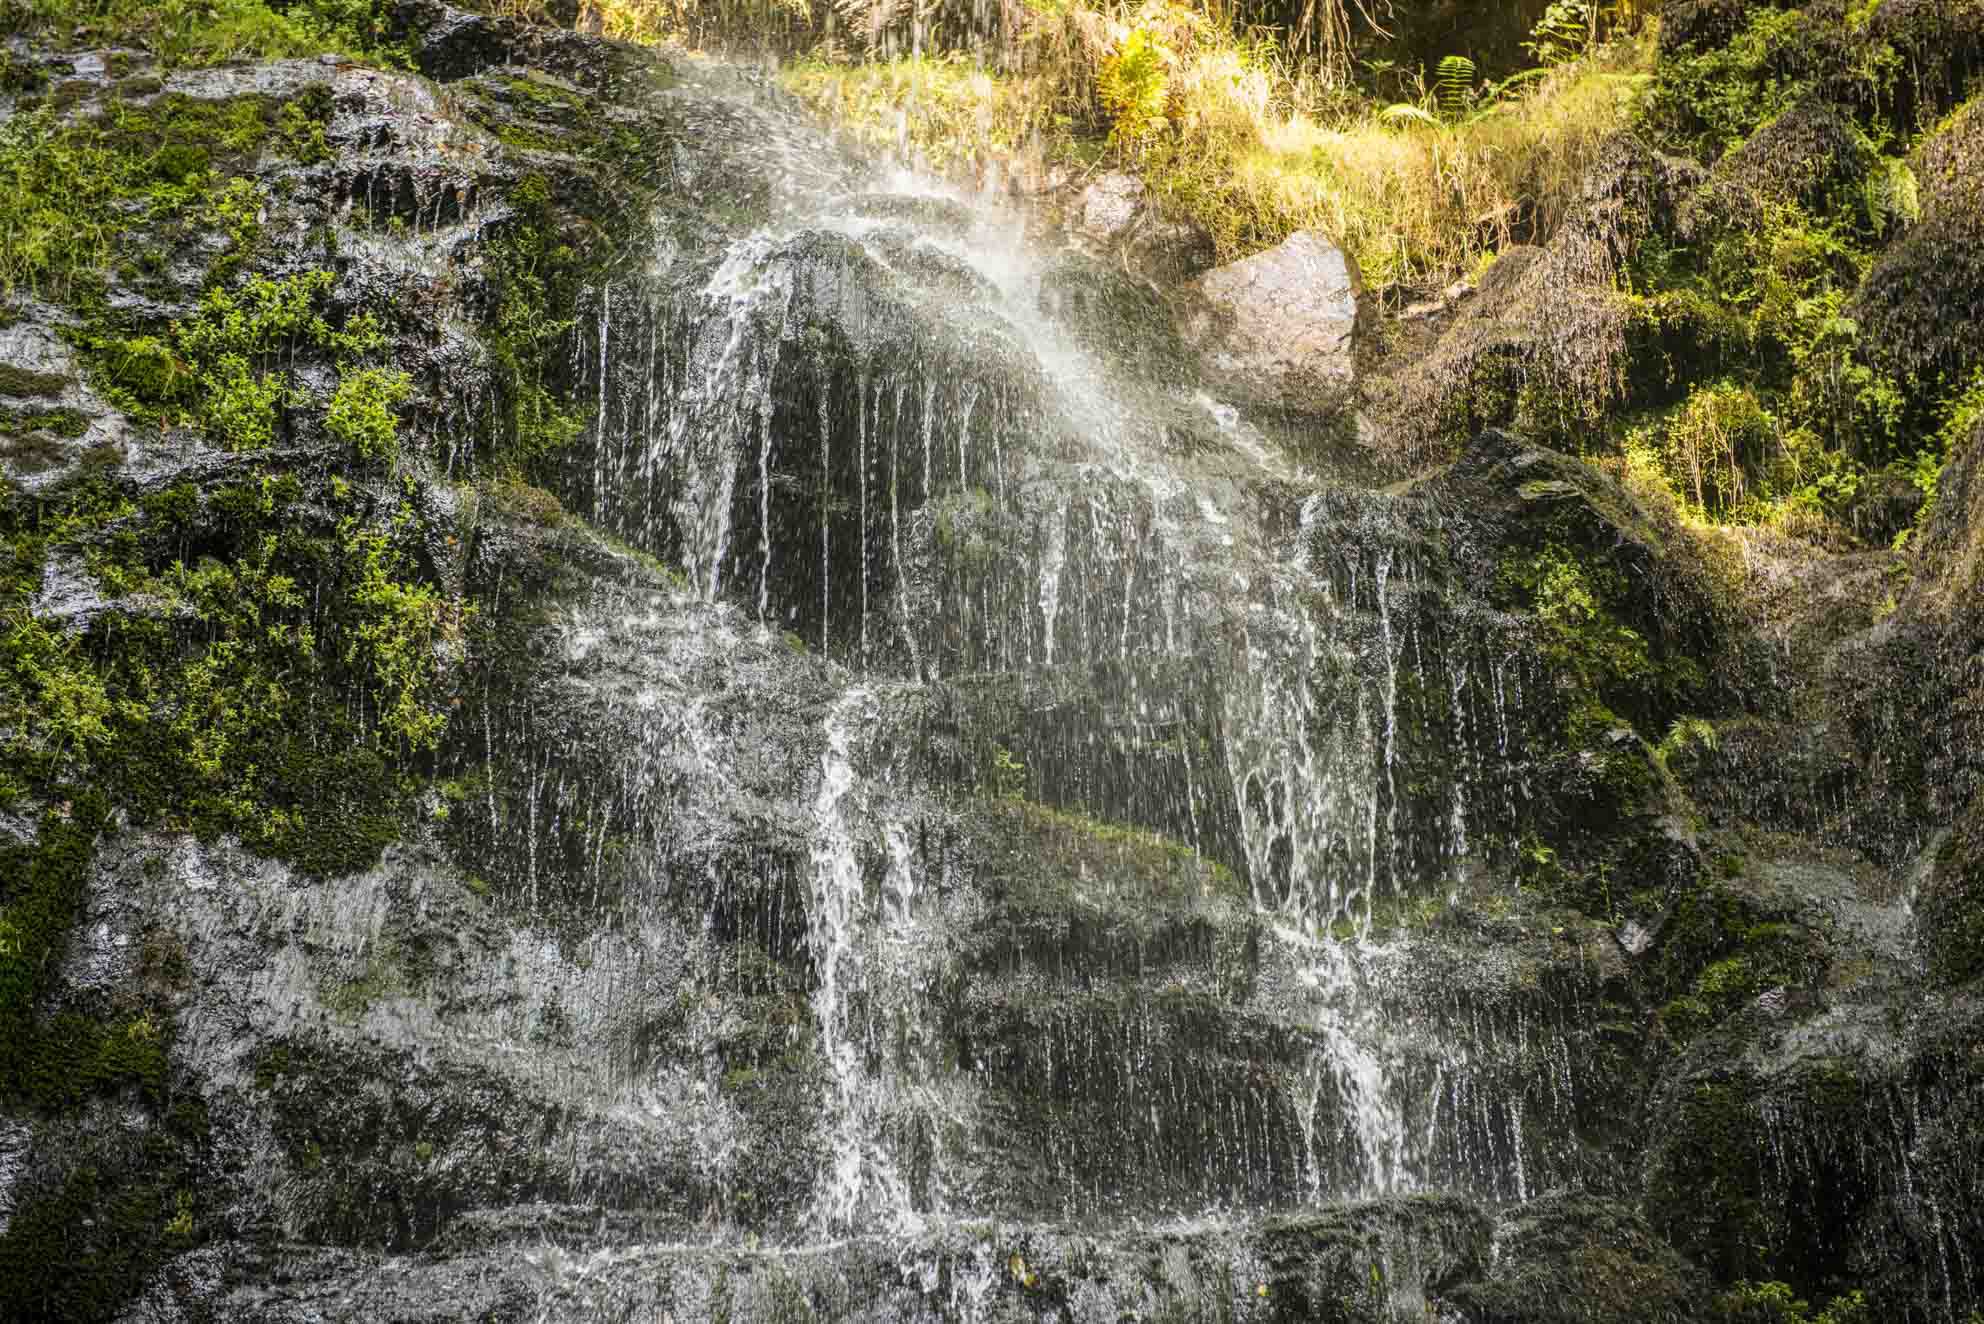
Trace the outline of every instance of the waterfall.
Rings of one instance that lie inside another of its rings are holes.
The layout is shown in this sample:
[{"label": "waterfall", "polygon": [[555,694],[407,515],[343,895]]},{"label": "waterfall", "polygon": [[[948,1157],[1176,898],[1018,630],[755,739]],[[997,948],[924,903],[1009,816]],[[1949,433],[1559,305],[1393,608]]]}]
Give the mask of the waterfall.
[{"label": "waterfall", "polygon": [[[1455,896],[1472,842],[1504,830],[1523,794],[1512,688],[1523,682],[1493,616],[1452,616],[1422,563],[1444,517],[1436,507],[1315,473],[1279,426],[1223,400],[1217,380],[1137,377],[1058,292],[1069,256],[1034,244],[1004,204],[882,171],[796,188],[792,203],[750,232],[599,294],[594,458],[570,480],[606,528],[683,569],[691,598],[812,676],[804,761],[782,775],[803,836],[806,1025],[792,1029],[817,1051],[780,1059],[819,1109],[803,1203],[780,1232],[796,1247],[931,1246],[992,1220],[1236,1229],[1257,1218],[1419,1193],[1503,1201],[1582,1182],[1583,1158],[1568,1142],[1586,1047],[1573,1006],[1544,1008],[1512,978],[1454,973],[1410,925]],[[959,1260],[943,1251],[941,1280],[966,1319],[989,1292],[1032,1273],[1025,1253]],[[1380,1277],[1422,1252],[1399,1242]],[[731,1165],[751,1164],[748,1139],[725,1149]]]}]

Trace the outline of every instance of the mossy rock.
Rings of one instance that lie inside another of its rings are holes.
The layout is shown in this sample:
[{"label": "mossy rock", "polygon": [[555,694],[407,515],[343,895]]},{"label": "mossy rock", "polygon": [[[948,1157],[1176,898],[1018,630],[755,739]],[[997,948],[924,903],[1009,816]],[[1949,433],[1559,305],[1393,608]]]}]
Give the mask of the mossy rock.
[{"label": "mossy rock", "polygon": [[1471,1324],[1586,1324],[1597,1319],[1625,1324],[1680,1324],[1693,1319],[1705,1287],[1700,1272],[1658,1237],[1638,1213],[1613,1201],[1586,1195],[1558,1195],[1524,1204],[1504,1214],[1489,1272],[1442,1292],[1442,1301],[1460,1307]]},{"label": "mossy rock", "polygon": [[1924,196],[1923,216],[1878,261],[1846,310],[1862,324],[1876,361],[1919,382],[1927,389],[1958,386],[1984,363],[1984,102],[1962,111],[1925,144],[1918,155],[1918,176]]},{"label": "mossy rock", "polygon": [[1263,1276],[1254,1289],[1255,1311],[1228,1317],[1284,1324],[1330,1321],[1334,1324],[1372,1324],[1398,1318],[1398,1300],[1447,1298],[1451,1286],[1484,1273],[1494,1256],[1493,1222],[1480,1206],[1452,1195],[1427,1195],[1286,1215],[1265,1221],[1252,1238]]},{"label": "mossy rock", "polygon": [[1740,314],[1694,288],[1676,286],[1633,299],[1627,333],[1626,392],[1631,408],[1660,408],[1682,402],[1697,383],[1721,377],[1751,359],[1754,349],[1748,324]]},{"label": "mossy rock", "polygon": [[1978,591],[1984,584],[1984,417],[1979,418],[1967,438],[1961,441],[1940,472],[1935,500],[1929,505],[1913,545],[1923,571],[1914,585],[1914,596],[1938,614],[1951,615],[1957,652],[1973,652],[1984,643],[1984,610],[1980,610]]},{"label": "mossy rock", "polygon": [[1892,51],[1901,74],[1890,93],[1893,98],[1892,112],[1899,123],[1918,123],[1945,112],[1976,90],[1976,79],[1984,70],[1984,0],[1881,0],[1866,24],[1868,38]]},{"label": "mossy rock", "polygon": [[452,82],[495,68],[530,69],[606,97],[623,96],[634,89],[660,89],[674,80],[669,65],[651,48],[602,39],[567,27],[578,15],[574,0],[552,0],[537,10],[548,22],[492,12],[477,12],[485,6],[454,7],[436,0],[392,0],[387,7],[387,37],[403,45],[419,73],[440,82]]},{"label": "mossy rock", "polygon": [[[1624,680],[1622,667],[1634,673],[1633,685],[1599,697],[1637,725],[1646,719],[1672,719],[1676,705],[1702,693],[1709,662],[1734,647],[1735,571],[1681,525],[1673,512],[1644,504],[1614,478],[1581,461],[1506,432],[1490,429],[1478,435],[1442,482],[1465,494],[1473,517],[1505,552],[1499,565],[1479,567],[1477,590],[1498,605],[1532,605],[1549,586],[1535,580],[1553,559],[1578,578],[1590,600],[1565,616],[1611,633],[1593,640],[1593,659]],[[1664,720],[1641,733],[1665,734]],[[1642,674],[1641,660],[1659,674]]]},{"label": "mossy rock", "polygon": [[24,368],[17,365],[0,363],[0,395],[20,399],[50,397],[58,397],[73,384],[71,379],[63,375]]},{"label": "mossy rock", "polygon": [[1931,978],[1940,983],[1953,985],[1969,983],[1984,974],[1984,798],[1974,802],[1952,828],[1936,856],[1934,867],[1918,900],[1920,932]]},{"label": "mossy rock", "polygon": [[1758,8],[1781,7],[1766,0],[1665,0],[1660,9],[1660,46],[1662,55],[1670,57],[1687,50],[1698,53],[1720,50],[1745,27],[1750,12]]},{"label": "mossy rock", "polygon": [[1513,428],[1546,444],[1569,448],[1600,425],[1624,394],[1633,304],[1621,290],[1622,278],[1649,239],[1672,227],[1676,210],[1702,178],[1698,165],[1659,154],[1634,134],[1620,133],[1605,142],[1542,252],[1521,248],[1499,258],[1428,357],[1364,384],[1392,431],[1396,462],[1409,467],[1450,460],[1485,428]]},{"label": "mossy rock", "polygon": [[[522,1094],[502,1076],[478,1066],[415,1059],[411,1054],[344,1044],[328,1037],[309,1035],[267,1044],[253,1057],[252,1078],[257,1104],[265,1109],[295,1187],[292,1216],[305,1236],[320,1243],[364,1247],[412,1248],[431,1243],[463,1211],[480,1204],[532,1199],[571,1200],[581,1179],[554,1136],[570,1135],[582,1121],[567,1101]],[[709,1192],[686,1170],[668,1168],[640,1192],[679,1218],[702,1208]]]},{"label": "mossy rock", "polygon": [[1874,166],[1874,156],[1859,126],[1830,103],[1815,99],[1800,103],[1757,131],[1742,147],[1717,161],[1706,184],[1682,207],[1678,229],[1683,238],[1702,241],[1727,228],[1754,229],[1763,225],[1772,209],[1795,205],[1818,217],[1859,208],[1862,182]]},{"label": "mossy rock", "polygon": [[[1725,1283],[1774,1280],[1788,1283],[1799,1296],[1825,1299],[1864,1284],[1874,1291],[1875,1318],[1935,1318],[1914,1311],[1939,1288],[1925,1285],[1919,1266],[1949,1252],[1947,1220],[1976,1226],[1968,1206],[1978,1189],[1975,1156],[1949,1153],[1950,1128],[1976,1116],[1978,1096],[1974,1010],[1951,1017],[1926,1007],[1930,1028],[1915,1044],[1876,1023],[1859,1048],[1839,1037],[1805,1040],[1780,1055],[1763,1050],[1740,1067],[1705,1064],[1675,1080],[1655,1105],[1646,1192],[1647,1213],[1656,1228]],[[1925,1162],[1924,1137],[1935,1137],[1937,1161]]]},{"label": "mossy rock", "polygon": [[28,1171],[18,1167],[10,1174],[10,1215],[0,1237],[0,1298],[11,1318],[63,1324],[91,1324],[116,1317],[166,1261],[223,1234],[225,1216],[202,1159],[210,1124],[205,1106],[189,1097],[153,1117],[126,1110],[113,1124],[101,1113],[65,1125],[48,1136],[64,1152]]},{"label": "mossy rock", "polygon": [[988,801],[982,816],[986,839],[1009,843],[986,862],[987,885],[997,900],[967,948],[972,969],[994,975],[1028,968],[1043,978],[1083,985],[1106,973],[1128,980],[1168,978],[1197,981],[1210,977],[1215,986],[1236,992],[1250,986],[1258,956],[1259,926],[1248,907],[1246,889],[1231,870],[1160,834],[1022,800]]}]

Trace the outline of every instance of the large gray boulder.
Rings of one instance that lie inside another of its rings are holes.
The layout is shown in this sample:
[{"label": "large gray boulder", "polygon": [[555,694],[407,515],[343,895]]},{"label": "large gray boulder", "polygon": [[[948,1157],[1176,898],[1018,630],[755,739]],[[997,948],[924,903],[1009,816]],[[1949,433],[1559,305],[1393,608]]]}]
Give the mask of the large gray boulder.
[{"label": "large gray boulder", "polygon": [[1297,231],[1276,248],[1209,271],[1191,286],[1198,301],[1185,318],[1184,337],[1203,354],[1210,376],[1237,401],[1305,414],[1336,412],[1353,386],[1352,351],[1361,283],[1351,259],[1318,230]]}]

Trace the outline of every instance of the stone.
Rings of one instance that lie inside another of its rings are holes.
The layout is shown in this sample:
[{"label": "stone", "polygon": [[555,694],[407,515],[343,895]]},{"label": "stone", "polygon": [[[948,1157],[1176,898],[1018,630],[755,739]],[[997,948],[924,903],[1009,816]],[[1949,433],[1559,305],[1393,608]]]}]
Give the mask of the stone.
[{"label": "stone", "polygon": [[1328,414],[1341,407],[1353,383],[1352,351],[1362,285],[1351,259],[1318,231],[1298,231],[1276,248],[1210,271],[1191,287],[1202,303],[1185,319],[1185,337],[1204,353],[1210,375],[1247,403],[1306,414]]},{"label": "stone", "polygon": [[1215,247],[1211,236],[1193,221],[1167,214],[1138,177],[1114,170],[1099,177],[1078,195],[1075,228],[1088,241],[1120,259],[1127,270],[1160,285],[1175,285],[1191,279],[1213,266]]},{"label": "stone", "polygon": [[1080,198],[1080,226],[1091,237],[1106,241],[1113,240],[1127,232],[1147,206],[1147,192],[1141,180],[1124,172],[1108,172],[1085,189]]}]

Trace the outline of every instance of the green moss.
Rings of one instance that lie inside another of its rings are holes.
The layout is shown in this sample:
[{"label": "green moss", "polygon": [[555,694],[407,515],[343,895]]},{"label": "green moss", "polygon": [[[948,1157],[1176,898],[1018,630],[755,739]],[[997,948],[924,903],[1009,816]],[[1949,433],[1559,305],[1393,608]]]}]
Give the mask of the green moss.
[{"label": "green moss", "polygon": [[77,25],[86,26],[98,45],[132,47],[146,51],[167,68],[221,64],[241,60],[293,58],[331,52],[350,58],[388,64],[406,64],[406,52],[389,40],[388,5],[378,0],[302,0],[273,6],[260,0],[224,0],[199,6],[159,6],[143,0],[9,0],[0,13],[0,31],[40,35],[59,42],[70,39]]},{"label": "green moss", "polygon": [[357,1020],[378,999],[403,991],[406,985],[404,976],[390,951],[373,954],[361,974],[328,990],[324,997],[324,1005],[336,1015],[347,1020]]},{"label": "green moss", "polygon": [[114,1147],[91,1146],[69,1157],[68,1175],[52,1185],[22,1189],[0,1240],[0,1296],[20,1318],[63,1324],[90,1324],[115,1317],[167,1257],[202,1242],[210,1222],[197,1197],[199,1154],[207,1142],[207,1117],[198,1103],[179,1103],[165,1109],[135,1136]]},{"label": "green moss", "polygon": [[34,371],[8,364],[0,364],[0,396],[29,397],[60,395],[72,382],[62,375]]},{"label": "green moss", "polygon": [[1663,1148],[1649,1178],[1649,1212],[1658,1228],[1682,1251],[1700,1256],[1715,1266],[1725,1281],[1761,1274],[1763,1254],[1782,1237],[1781,1227],[1761,1196],[1760,1155],[1755,1143],[1755,1083],[1742,1076],[1698,1083],[1683,1096],[1669,1122],[1672,1138]]},{"label": "green moss", "polygon": [[334,110],[332,90],[327,82],[307,85],[296,97],[285,101],[277,113],[275,128],[276,140],[286,153],[306,165],[330,160],[333,154],[325,138],[325,128]]},{"label": "green moss", "polygon": [[1687,46],[1663,57],[1642,113],[1642,124],[1664,147],[1709,161],[1737,148],[1757,130],[1822,87],[1836,100],[1892,105],[1892,90],[1903,69],[1901,59],[1890,46],[1862,38],[1841,42],[1833,19],[1820,7],[1751,6],[1744,29],[1726,44],[1703,52]]},{"label": "green moss", "polygon": [[1615,567],[1552,539],[1535,551],[1512,552],[1502,561],[1493,589],[1500,603],[1529,609],[1537,626],[1539,655],[1576,685],[1581,696],[1567,710],[1565,733],[1570,744],[1583,749],[1608,738],[1615,729],[1634,730],[1634,722],[1615,715],[1622,712],[1642,721],[1651,720],[1695,690],[1701,682],[1700,665],[1685,656],[1657,656],[1647,637],[1631,621],[1630,588]]},{"label": "green moss", "polygon": [[0,409],[0,437],[16,437],[41,433],[64,438],[74,438],[83,434],[88,428],[88,419],[77,410],[65,408],[48,409]]},{"label": "green moss", "polygon": [[1810,1302],[1798,1297],[1789,1284],[1777,1281],[1753,1282],[1746,1279],[1715,1298],[1712,1304],[1712,1318],[1725,1324],[1872,1324],[1873,1316],[1863,1293],[1857,1290],[1838,1295],[1814,1316]]},{"label": "green moss", "polygon": [[361,458],[396,460],[398,452],[398,424],[395,411],[411,392],[411,378],[402,370],[381,368],[361,368],[342,373],[324,419],[332,435],[354,448]]},{"label": "green moss", "polygon": [[1780,987],[1800,990],[1823,982],[1829,962],[1822,942],[1806,927],[1766,912],[1742,892],[1719,882],[1704,882],[1681,897],[1670,916],[1652,981],[1655,994],[1666,999],[1658,1011],[1663,1031],[1677,1043],[1685,1043],[1714,1027],[1767,990]]},{"label": "green moss", "polygon": [[100,295],[100,282],[114,254],[131,251],[136,232],[168,228],[183,221],[211,224],[200,204],[250,167],[280,118],[274,98],[256,95],[214,101],[172,94],[142,105],[115,99],[95,115],[61,120],[47,112],[14,115],[0,129],[0,232],[0,291],[24,287],[41,297],[75,306]]},{"label": "green moss", "polygon": [[108,816],[108,805],[100,795],[90,794],[44,815],[35,844],[0,848],[0,876],[7,879],[4,909],[0,909],[0,1083],[10,1095],[30,1093],[30,1083],[45,1078],[39,1064],[41,1037],[36,1015],[37,1003],[58,961],[78,911],[97,833]]},{"label": "green moss", "polygon": [[[1053,864],[1058,879],[1082,878],[1104,889],[1130,895],[1164,896],[1179,900],[1219,897],[1245,897],[1245,888],[1230,869],[1192,849],[1189,845],[1143,827],[1109,822],[1081,813],[1010,797],[991,802],[996,816],[1005,820],[1009,831],[1024,832]],[[1049,888],[1063,885],[1057,881],[1048,884]]]},{"label": "green moss", "polygon": [[405,513],[378,528],[332,522],[322,511],[335,499],[277,473],[203,494],[184,486],[131,502],[114,472],[97,472],[4,508],[15,570],[3,587],[15,603],[29,599],[49,543],[78,542],[108,593],[144,593],[167,611],[106,618],[82,636],[57,633],[25,613],[15,616],[0,658],[0,705],[12,734],[2,766],[23,787],[46,787],[69,775],[87,775],[141,821],[209,836],[233,832],[254,850],[289,860],[308,874],[343,873],[370,865],[411,810],[400,768],[438,737],[446,711],[435,694],[435,643],[460,625],[460,614],[414,571],[401,546],[420,537]]},{"label": "green moss", "polygon": [[590,266],[563,234],[548,182],[533,174],[519,183],[512,195],[520,222],[507,237],[492,247],[489,259],[496,313],[484,335],[502,406],[493,447],[504,466],[527,472],[575,438],[582,426],[582,416],[564,399],[557,379],[558,357],[573,323],[568,311],[574,308]]}]

